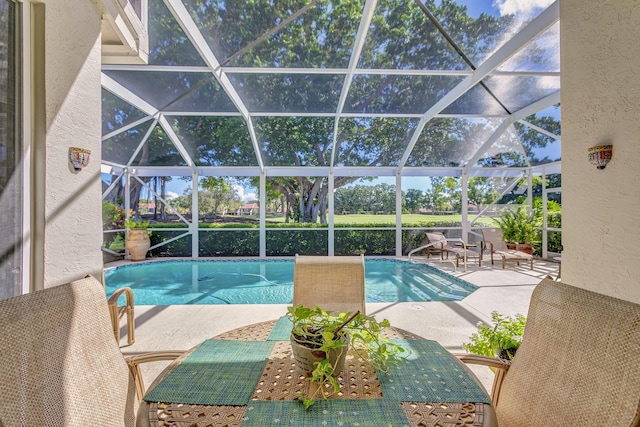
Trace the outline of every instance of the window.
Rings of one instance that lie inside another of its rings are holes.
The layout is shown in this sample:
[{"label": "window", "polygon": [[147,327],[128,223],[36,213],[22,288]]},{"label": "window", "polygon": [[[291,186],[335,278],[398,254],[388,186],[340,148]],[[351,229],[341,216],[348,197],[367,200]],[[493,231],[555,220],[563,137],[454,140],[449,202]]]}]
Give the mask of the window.
[{"label": "window", "polygon": [[22,288],[22,250],[21,246],[22,228],[22,200],[23,188],[21,164],[21,69],[21,31],[20,6],[12,0],[0,0],[0,210],[0,280],[0,299],[18,295]]}]

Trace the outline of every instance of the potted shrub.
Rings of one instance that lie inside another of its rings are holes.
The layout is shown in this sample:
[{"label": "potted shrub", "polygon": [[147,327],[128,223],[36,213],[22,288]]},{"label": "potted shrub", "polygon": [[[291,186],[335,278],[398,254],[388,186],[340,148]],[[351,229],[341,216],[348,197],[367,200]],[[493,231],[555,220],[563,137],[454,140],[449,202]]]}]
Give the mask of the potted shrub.
[{"label": "potted shrub", "polygon": [[130,218],[124,224],[127,229],[125,247],[129,252],[131,261],[140,261],[145,259],[150,246],[150,240],[147,228],[149,225],[149,221],[136,221]]},{"label": "potted shrub", "polygon": [[540,224],[540,215],[535,210],[529,214],[523,206],[515,211],[508,210],[501,213],[499,217],[494,219],[503,233],[503,238],[509,248],[519,250],[531,254],[532,252],[532,243],[537,235],[537,228]]},{"label": "potted shrub", "polygon": [[505,316],[494,310],[491,315],[493,326],[482,323],[478,324],[478,331],[471,335],[471,343],[463,343],[464,348],[470,353],[500,358],[506,360],[511,360],[515,355],[521,343],[526,321],[526,318],[520,315],[513,317]]},{"label": "potted shrub", "polygon": [[301,305],[288,307],[287,317],[292,321],[291,343],[296,366],[305,374],[311,383],[309,395],[301,395],[305,409],[312,405],[316,396],[325,398],[340,391],[339,382],[335,377],[341,373],[349,345],[360,357],[369,360],[378,371],[387,372],[389,363],[393,363],[404,357],[405,349],[391,342],[386,338],[381,337],[381,332],[390,325],[388,320],[376,321],[374,317],[359,312],[334,314],[316,306],[312,309]]}]

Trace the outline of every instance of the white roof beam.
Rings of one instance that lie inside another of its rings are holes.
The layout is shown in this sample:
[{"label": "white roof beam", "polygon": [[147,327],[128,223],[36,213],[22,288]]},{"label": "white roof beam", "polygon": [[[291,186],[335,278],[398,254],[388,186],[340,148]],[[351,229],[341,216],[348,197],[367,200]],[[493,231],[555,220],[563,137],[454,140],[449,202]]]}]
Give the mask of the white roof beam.
[{"label": "white roof beam", "polygon": [[[410,69],[380,69],[356,68],[352,70],[348,68],[306,68],[296,67],[292,68],[282,67],[277,68],[269,67],[232,67],[220,66],[221,71],[226,74],[267,74],[334,75],[347,74],[351,72],[355,74],[376,75],[397,75],[420,76],[469,76],[473,74],[473,70],[432,70]],[[127,71],[189,73],[196,73],[211,72],[210,68],[206,66],[149,65],[145,66],[133,64],[103,64],[102,71]],[[561,72],[553,71],[501,71],[495,70],[488,74],[494,76],[524,76],[547,77],[559,77]]]},{"label": "white roof beam", "polygon": [[[512,124],[521,119],[558,103],[560,99],[560,92],[554,93],[519,110],[510,115],[482,145],[476,152],[476,154],[470,159],[465,167],[467,171],[476,163],[497,140]],[[520,152],[526,156],[526,152],[519,137],[518,141]]]},{"label": "white roof beam", "polygon": [[128,130],[137,126],[147,121],[152,119],[154,117],[148,116],[142,118],[122,127],[115,130],[102,136],[101,140],[104,141],[112,137],[124,132],[128,131]]},{"label": "white roof beam", "polygon": [[[196,166],[198,176],[230,176],[239,177],[260,176],[261,172],[258,166]],[[385,176],[392,177],[396,175],[398,167],[348,167],[336,166],[333,171],[335,177],[376,177]],[[157,176],[192,176],[192,169],[187,166],[133,166],[129,168],[132,173],[138,176],[152,177]],[[329,167],[279,167],[265,166],[266,176],[329,176]],[[460,176],[463,168],[431,167],[407,167],[402,170],[402,176],[420,177],[443,176]],[[469,169],[468,176],[499,177],[505,178],[521,176],[530,168],[522,167],[496,168],[484,168],[478,167]],[[102,164],[102,173],[120,173],[124,168],[123,166]],[[555,171],[560,167],[554,163],[531,167],[532,171],[538,171],[544,168]]]},{"label": "white roof beam", "polygon": [[519,120],[518,122],[532,129],[536,130],[536,131],[556,140],[561,141],[561,137],[540,127],[528,122],[524,120]]},{"label": "white roof beam", "polygon": [[517,34],[503,45],[474,71],[472,75],[467,77],[429,109],[422,117],[399,163],[400,168],[404,167],[424,127],[430,120],[482,80],[503,63],[529,43],[533,39],[552,25],[559,19],[559,5],[557,0]]},{"label": "white roof beam", "polygon": [[181,0],[163,0],[172,13],[186,34],[200,54],[211,71],[236,107],[242,114],[250,128],[252,142],[257,160],[262,171],[264,168],[263,160],[258,145],[250,118],[249,112],[247,108],[226,74],[222,69],[220,63],[213,52],[208,45],[204,37],[191,17]]},{"label": "white roof beam", "polygon": [[363,12],[355,39],[354,47],[352,51],[348,68],[348,72],[346,73],[338,105],[336,109],[336,115],[334,121],[334,128],[332,142],[332,149],[331,154],[330,167],[334,167],[336,152],[336,146],[338,135],[340,118],[348,95],[355,71],[357,65],[363,48],[374,11],[377,4],[377,0],[367,0]]},{"label": "white roof beam", "polygon": [[142,149],[142,148],[147,141],[151,133],[156,125],[159,119],[155,118],[153,120],[147,131],[139,143],[137,147],[131,156],[126,166],[130,167],[132,163],[135,159],[138,154]]},{"label": "white roof beam", "polygon": [[193,170],[195,170],[195,165],[193,160],[175,132],[169,123],[164,115],[160,115],[159,120],[158,120],[161,126],[164,130],[167,135],[179,152],[186,162],[189,167]]},{"label": "white roof beam", "polygon": [[110,77],[103,73],[101,73],[101,86],[106,89],[118,97],[137,108],[149,116],[154,116],[158,113],[158,109],[157,109]]}]

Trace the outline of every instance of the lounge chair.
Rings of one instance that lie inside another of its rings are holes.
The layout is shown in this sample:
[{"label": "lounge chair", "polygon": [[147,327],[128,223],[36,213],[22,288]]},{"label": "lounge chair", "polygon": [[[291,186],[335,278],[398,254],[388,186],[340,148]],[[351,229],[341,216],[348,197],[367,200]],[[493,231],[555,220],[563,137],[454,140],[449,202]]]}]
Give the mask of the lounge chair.
[{"label": "lounge chair", "polygon": [[103,426],[134,427],[137,407],[144,392],[144,386],[139,368],[139,363],[174,359],[184,352],[159,352],[144,354],[125,359],[114,339],[107,300],[101,283],[93,277],[0,301],[0,347],[3,351],[0,368],[0,425],[9,426]]},{"label": "lounge chair", "polygon": [[365,275],[364,256],[300,256],[296,254],[294,266],[294,276],[293,305],[301,304],[311,308],[316,305],[327,311],[342,312],[352,312],[359,311],[365,314],[365,303],[364,280]]},{"label": "lounge chair", "polygon": [[[455,254],[455,264],[457,268],[459,265],[459,260],[464,260],[466,254],[467,259],[472,258],[478,258],[478,265],[481,266],[482,258],[482,252],[476,252],[462,247],[452,246],[442,232],[427,232],[426,235],[429,243],[436,243],[435,245],[427,247],[427,259],[433,251],[439,252],[441,256],[441,260],[445,260],[445,253],[448,260],[450,254]],[[454,239],[460,241],[462,245],[461,239]]]},{"label": "lounge chair", "polygon": [[475,355],[457,355],[463,362],[490,366],[496,370],[491,396],[500,427],[607,426],[640,426],[640,305],[572,286],[546,277],[533,291],[521,346],[511,362]]},{"label": "lounge chair", "polygon": [[491,262],[492,266],[494,263],[494,255],[500,256],[502,263],[502,269],[504,269],[507,261],[515,261],[519,266],[521,261],[530,263],[530,269],[533,269],[533,256],[525,252],[508,248],[503,238],[502,230],[495,228],[482,228],[483,240],[483,251],[485,247],[490,252]]}]

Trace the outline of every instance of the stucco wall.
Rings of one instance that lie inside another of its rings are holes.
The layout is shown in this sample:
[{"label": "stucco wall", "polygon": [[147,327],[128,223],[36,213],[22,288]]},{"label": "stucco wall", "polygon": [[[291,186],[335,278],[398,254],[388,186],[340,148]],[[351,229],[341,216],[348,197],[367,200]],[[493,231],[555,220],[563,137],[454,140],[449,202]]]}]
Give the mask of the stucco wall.
[{"label": "stucco wall", "polygon": [[[46,225],[44,239],[44,286],[48,287],[79,278],[89,273],[101,278],[102,262],[100,247],[102,241],[101,222],[101,194],[100,171],[101,146],[100,27],[100,17],[93,2],[84,0],[47,1],[45,24],[46,148],[46,169],[44,210]],[[90,149],[92,158],[89,166],[79,172],[74,172],[68,160],[68,150],[71,145]]]},{"label": "stucco wall", "polygon": [[[638,75],[640,68],[640,1],[560,0],[561,33],[562,139],[563,254],[562,279],[568,283],[640,303],[640,163],[640,79]],[[598,170],[587,162],[587,148],[604,143],[613,143],[613,158],[605,170]]]}]

